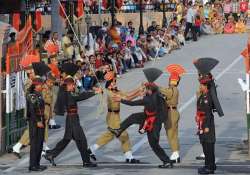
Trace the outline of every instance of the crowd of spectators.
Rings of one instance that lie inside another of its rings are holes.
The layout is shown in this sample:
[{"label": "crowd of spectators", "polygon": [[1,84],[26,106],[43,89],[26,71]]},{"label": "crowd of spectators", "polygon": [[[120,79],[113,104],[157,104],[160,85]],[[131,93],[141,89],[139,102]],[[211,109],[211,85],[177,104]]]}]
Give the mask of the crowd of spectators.
[{"label": "crowd of spectators", "polygon": [[[168,21],[168,25],[162,26],[155,21],[147,28],[145,32],[139,34],[132,21],[130,21],[126,24],[116,21],[113,27],[105,21],[102,26],[95,31],[84,36],[80,37],[80,45],[76,40],[73,32],[70,30],[63,36],[59,42],[57,33],[51,33],[50,37],[44,40],[44,46],[41,46],[50,58],[56,57],[59,61],[70,61],[75,63],[79,66],[78,85],[80,90],[89,90],[99,81],[103,81],[105,72],[110,68],[115,72],[117,77],[121,77],[125,73],[135,68],[142,68],[149,61],[160,59],[164,56],[174,51],[182,48],[186,43],[186,41],[192,39],[196,42],[202,35],[215,34],[242,33],[246,31],[246,23],[248,8],[248,2],[245,0],[226,0],[225,2],[217,1],[203,5],[199,3],[188,2],[186,6],[181,2],[176,4],[176,9],[172,16]],[[57,45],[56,53],[52,52],[48,48],[49,45]]]}]

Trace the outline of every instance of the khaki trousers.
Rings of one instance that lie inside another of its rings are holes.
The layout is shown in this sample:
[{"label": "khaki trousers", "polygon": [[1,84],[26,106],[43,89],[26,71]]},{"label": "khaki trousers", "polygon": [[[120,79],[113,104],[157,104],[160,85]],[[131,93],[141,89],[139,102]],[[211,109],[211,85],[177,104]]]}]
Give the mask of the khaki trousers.
[{"label": "khaki trousers", "polygon": [[175,109],[169,109],[168,116],[168,118],[165,123],[165,128],[167,137],[170,147],[172,151],[173,152],[178,151],[180,150],[178,134],[178,124],[180,116],[178,111]]}]

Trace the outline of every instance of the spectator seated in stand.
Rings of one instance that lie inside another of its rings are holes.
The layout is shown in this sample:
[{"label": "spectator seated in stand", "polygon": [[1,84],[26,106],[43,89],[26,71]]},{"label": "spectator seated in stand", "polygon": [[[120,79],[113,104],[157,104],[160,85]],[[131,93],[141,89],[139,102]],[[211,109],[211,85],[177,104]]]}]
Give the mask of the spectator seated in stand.
[{"label": "spectator seated in stand", "polygon": [[231,34],[235,32],[235,24],[234,19],[232,15],[231,14],[228,18],[228,22],[225,24],[224,29],[224,33],[227,34]]},{"label": "spectator seated in stand", "polygon": [[88,91],[92,89],[94,85],[94,80],[93,76],[91,76],[90,70],[88,67],[84,72],[82,79],[82,81],[83,87],[85,91]]},{"label": "spectator seated in stand", "polygon": [[207,35],[214,34],[214,33],[211,23],[208,21],[210,20],[206,20],[203,24],[202,22],[201,29],[201,33]]},{"label": "spectator seated in stand", "polygon": [[221,17],[217,16],[212,20],[212,27],[215,34],[222,34],[223,32],[223,21]]},{"label": "spectator seated in stand", "polygon": [[241,16],[238,20],[238,22],[236,22],[235,27],[235,33],[245,33],[246,31],[246,25],[243,17]]}]

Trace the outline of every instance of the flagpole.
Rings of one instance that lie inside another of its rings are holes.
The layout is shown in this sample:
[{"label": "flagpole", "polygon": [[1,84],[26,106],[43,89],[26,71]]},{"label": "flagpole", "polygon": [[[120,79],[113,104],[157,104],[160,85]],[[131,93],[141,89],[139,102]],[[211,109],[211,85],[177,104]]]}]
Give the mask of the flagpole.
[{"label": "flagpole", "polygon": [[[246,94],[247,92],[246,97],[246,105],[247,111],[246,109],[247,116],[246,114],[247,120],[247,125],[248,141],[248,155],[250,158],[250,82],[249,65],[247,65],[245,66],[249,69],[247,70],[246,71],[246,81],[247,89]],[[247,46],[247,53],[248,51],[247,57],[248,61],[244,62],[248,64],[249,64],[250,54],[250,35],[249,35]]]},{"label": "flagpole", "polygon": [[101,5],[101,0],[98,0],[98,15],[99,21],[99,25],[102,26],[101,12],[102,4]]}]

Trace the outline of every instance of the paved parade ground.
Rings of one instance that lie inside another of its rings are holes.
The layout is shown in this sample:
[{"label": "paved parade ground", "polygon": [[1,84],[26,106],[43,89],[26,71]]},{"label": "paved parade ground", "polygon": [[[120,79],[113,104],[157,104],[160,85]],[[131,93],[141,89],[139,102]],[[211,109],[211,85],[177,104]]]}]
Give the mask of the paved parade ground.
[{"label": "paved parade ground", "polygon": [[[143,174],[158,175],[165,174],[163,175],[181,174],[190,175],[197,174],[197,167],[202,166],[204,162],[195,160],[195,157],[201,153],[201,149],[196,132],[196,126],[194,118],[196,109],[195,102],[195,93],[198,87],[197,72],[192,63],[194,58],[205,57],[212,57],[217,58],[220,62],[216,68],[212,72],[217,79],[216,83],[218,86],[218,96],[225,114],[224,118],[215,117],[217,141],[216,146],[216,155],[217,169],[216,174],[250,174],[250,160],[247,154],[247,146],[242,143],[247,137],[245,109],[245,97],[238,83],[238,78],[245,78],[245,72],[243,60],[239,55],[245,46],[247,41],[247,34],[224,35],[204,36],[197,42],[189,42],[180,50],[175,51],[159,60],[147,63],[146,67],[156,67],[164,70],[166,65],[172,63],[182,64],[188,72],[182,78],[179,86],[180,92],[180,100],[179,109],[181,113],[179,132],[181,147],[181,156],[182,162],[171,169],[158,169],[157,166],[161,163],[153,153],[147,142],[147,137],[138,133],[138,126],[131,127],[128,131],[133,145],[133,153],[142,163],[137,165],[129,164],[125,164],[119,141],[115,140],[101,149],[97,154],[98,162],[98,167],[95,169],[90,169],[82,168],[80,155],[73,140],[59,157],[55,159],[58,167],[52,167],[43,159],[40,163],[49,165],[49,168],[43,172],[34,174],[59,175],[89,175],[93,174],[98,175],[122,175],[126,174],[137,175]],[[87,137],[89,145],[93,145],[99,135],[106,131],[105,116],[105,112],[101,114],[98,107],[99,101],[98,95],[79,104],[81,122]],[[0,158],[0,174],[7,174],[11,175],[20,174],[32,174],[28,172],[28,149],[24,148],[25,153],[22,159],[18,159],[9,153]],[[141,69],[134,69],[120,78],[118,82],[120,89],[129,90],[138,86],[145,79]],[[50,133],[49,141],[51,149],[63,137],[64,131],[63,127]],[[124,120],[131,113],[142,110],[142,108],[131,107],[123,105],[121,107],[121,116]],[[162,130],[160,143],[168,154],[171,155],[164,130]],[[165,74],[156,82],[161,85],[166,87],[169,75]],[[64,126],[65,118],[57,116],[58,123]]]}]

